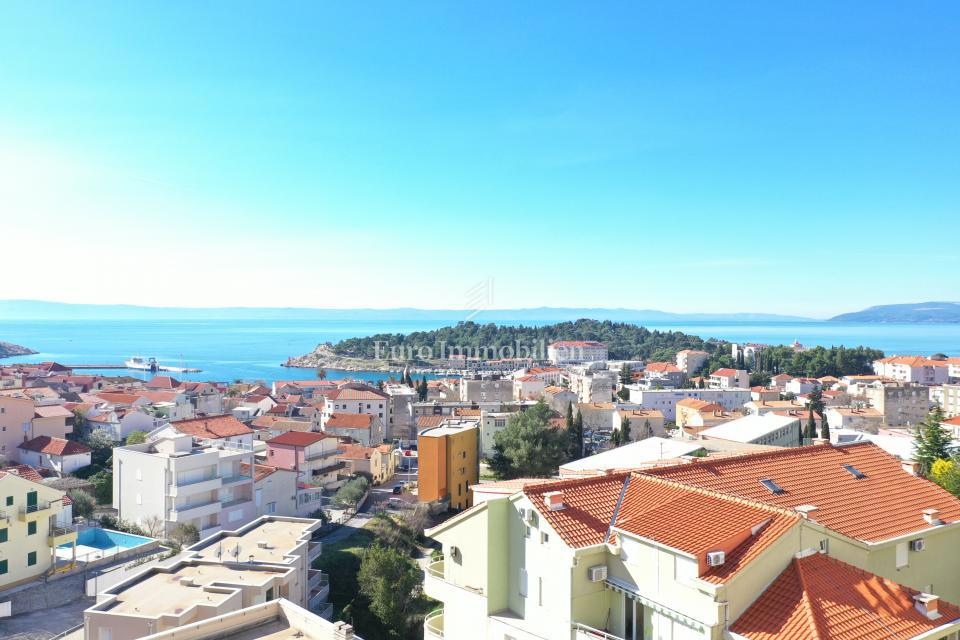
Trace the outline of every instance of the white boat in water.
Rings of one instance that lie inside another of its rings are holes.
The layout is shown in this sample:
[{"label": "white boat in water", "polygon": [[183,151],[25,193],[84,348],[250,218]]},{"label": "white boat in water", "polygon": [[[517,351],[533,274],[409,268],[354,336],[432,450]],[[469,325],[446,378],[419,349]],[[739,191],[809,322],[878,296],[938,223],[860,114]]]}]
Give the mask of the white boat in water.
[{"label": "white boat in water", "polygon": [[155,357],[146,358],[140,357],[133,357],[125,361],[125,366],[129,369],[152,371],[157,371],[161,369]]}]

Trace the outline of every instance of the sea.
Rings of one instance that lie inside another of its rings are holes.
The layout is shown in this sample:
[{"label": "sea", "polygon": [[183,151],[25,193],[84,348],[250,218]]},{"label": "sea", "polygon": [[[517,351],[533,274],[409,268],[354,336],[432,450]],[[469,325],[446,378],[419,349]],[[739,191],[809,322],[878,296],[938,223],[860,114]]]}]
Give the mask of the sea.
[{"label": "sea", "polygon": [[[84,320],[0,321],[0,340],[32,348],[39,354],[3,359],[0,363],[54,361],[66,364],[120,364],[131,356],[154,357],[163,365],[202,369],[201,373],[174,375],[183,380],[266,381],[312,378],[316,374],[310,369],[293,369],[282,366],[288,357],[309,353],[320,343],[383,333],[403,333],[440,328],[448,322],[393,320],[388,321],[260,320]],[[865,346],[883,350],[886,354],[960,355],[960,324],[902,324],[813,321],[805,322],[730,322],[642,323],[650,329],[675,330],[703,337],[740,342],[787,344],[797,341],[808,346]],[[328,379],[348,377],[374,382],[389,377],[387,373],[327,370]],[[92,370],[107,375],[128,375],[147,379],[150,373],[124,370]],[[547,324],[525,320],[523,325]]]}]

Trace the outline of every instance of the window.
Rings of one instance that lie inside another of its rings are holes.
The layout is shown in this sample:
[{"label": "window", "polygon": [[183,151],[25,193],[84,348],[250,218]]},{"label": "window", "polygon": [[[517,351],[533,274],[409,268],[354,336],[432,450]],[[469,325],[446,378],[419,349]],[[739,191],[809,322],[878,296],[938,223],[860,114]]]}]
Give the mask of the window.
[{"label": "window", "polygon": [[549,541],[549,534],[546,532],[541,532],[540,538],[541,544],[547,544]]},{"label": "window", "polygon": [[820,540],[819,547],[820,551],[825,554],[829,554],[829,539],[824,539]]},{"label": "window", "polygon": [[527,572],[525,568],[519,568],[519,595],[525,598],[528,594],[528,576]]},{"label": "window", "polygon": [[268,514],[272,514],[276,513],[276,502],[269,502],[271,503],[267,503],[267,507],[266,511]]},{"label": "window", "polygon": [[31,521],[33,522],[28,522],[28,526],[27,535],[35,535],[37,532],[37,522],[35,521]]},{"label": "window", "polygon": [[32,551],[27,554],[27,566],[32,566],[36,565],[37,561],[37,551]]},{"label": "window", "polygon": [[895,567],[898,569],[908,566],[908,543],[903,542],[896,545],[896,560]]},{"label": "window", "polygon": [[770,479],[761,479],[760,483],[772,493],[775,494],[780,494],[785,493],[785,490],[781,487],[774,481]]},{"label": "window", "polygon": [[0,528],[0,543],[7,542],[8,540],[8,529],[6,528]]},{"label": "window", "polygon": [[136,478],[138,481],[142,481],[142,470],[139,468],[137,468],[136,471]]},{"label": "window", "polygon": [[8,571],[8,561],[6,560],[0,560],[0,575],[6,574]]},{"label": "window", "polygon": [[6,499],[6,506],[12,506],[14,503],[14,497],[12,496],[7,496]]}]

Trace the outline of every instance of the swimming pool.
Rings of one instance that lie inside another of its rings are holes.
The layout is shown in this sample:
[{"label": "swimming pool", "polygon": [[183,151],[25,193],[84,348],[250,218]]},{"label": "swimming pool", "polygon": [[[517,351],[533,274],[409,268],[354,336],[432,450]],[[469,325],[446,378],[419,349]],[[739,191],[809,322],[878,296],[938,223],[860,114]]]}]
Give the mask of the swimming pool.
[{"label": "swimming pool", "polygon": [[[153,538],[130,534],[102,528],[88,528],[79,533],[77,539],[77,545],[102,550],[118,549],[125,550],[153,542]],[[61,548],[70,546],[69,542],[61,546]]]}]

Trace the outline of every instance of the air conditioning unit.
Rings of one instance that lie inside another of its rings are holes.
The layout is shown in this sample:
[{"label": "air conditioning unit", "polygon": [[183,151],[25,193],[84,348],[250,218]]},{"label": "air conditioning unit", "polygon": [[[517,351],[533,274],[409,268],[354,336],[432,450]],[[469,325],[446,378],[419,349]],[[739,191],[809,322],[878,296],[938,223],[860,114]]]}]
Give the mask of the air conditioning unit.
[{"label": "air conditioning unit", "polygon": [[526,508],[519,508],[518,512],[522,520],[525,521],[528,519],[530,509]]},{"label": "air conditioning unit", "polygon": [[597,565],[589,568],[588,571],[588,577],[591,582],[599,582],[605,580],[607,576],[607,567],[604,565]]},{"label": "air conditioning unit", "polygon": [[711,567],[723,565],[725,562],[725,552],[721,551],[715,551],[707,553],[707,565]]},{"label": "air conditioning unit", "polygon": [[919,552],[925,550],[925,539],[920,538],[922,539],[918,539],[910,541],[909,546],[911,551]]}]

